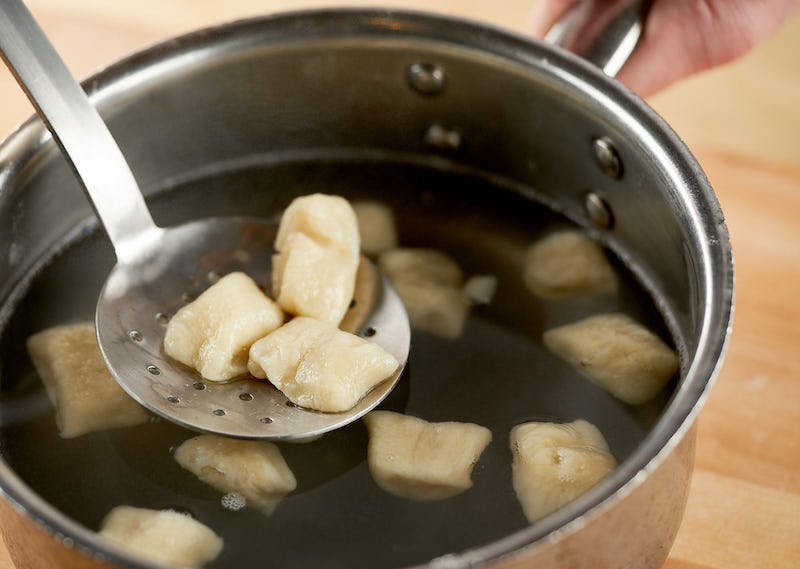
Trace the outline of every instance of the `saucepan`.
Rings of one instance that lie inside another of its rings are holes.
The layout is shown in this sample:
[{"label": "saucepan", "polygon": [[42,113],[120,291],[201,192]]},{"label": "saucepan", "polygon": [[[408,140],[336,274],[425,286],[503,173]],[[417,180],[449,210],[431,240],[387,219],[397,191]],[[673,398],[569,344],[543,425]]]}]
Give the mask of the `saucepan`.
[{"label": "saucepan", "polygon": [[[380,496],[365,465],[366,432],[360,422],[305,445],[285,445],[286,460],[296,469],[299,486],[270,517],[255,511],[219,511],[226,549],[212,567],[274,566],[279,567],[660,567],[682,520],[692,468],[695,419],[722,358],[734,305],[732,256],[724,218],[703,171],[681,140],[648,105],[601,70],[616,72],[640,29],[641,2],[632,19],[617,13],[586,51],[592,63],[561,49],[479,23],[421,13],[387,10],[332,10],[299,12],[241,21],[184,35],[132,55],[85,80],[83,85],[114,134],[162,226],[212,215],[276,216],[295,196],[319,192],[383,201],[396,213],[401,245],[447,249],[470,275],[491,275],[498,285],[492,301],[473,306],[462,335],[456,339],[415,331],[406,377],[388,404],[430,420],[481,421],[492,428],[493,440],[475,469],[473,490],[441,503],[418,503]],[[78,184],[41,121],[31,117],[0,146],[0,481],[3,536],[18,568],[156,568],[154,564],[110,544],[94,532],[110,507],[121,503],[198,512],[220,498],[199,482],[185,477],[169,454],[188,434],[165,420],[65,440],[58,437],[51,405],[25,351],[26,337],[50,325],[91,319],[98,292],[115,259]],[[540,344],[542,331],[602,309],[629,312],[648,324],[680,353],[680,371],[658,397],[642,405],[628,405],[571,372]],[[509,429],[521,420],[589,418],[605,435],[619,466],[583,496],[531,525],[524,519],[511,487]],[[605,247],[622,283],[614,298],[532,300],[518,275],[526,246],[553,227],[577,226]],[[560,43],[577,36],[575,15],[557,28]]]}]

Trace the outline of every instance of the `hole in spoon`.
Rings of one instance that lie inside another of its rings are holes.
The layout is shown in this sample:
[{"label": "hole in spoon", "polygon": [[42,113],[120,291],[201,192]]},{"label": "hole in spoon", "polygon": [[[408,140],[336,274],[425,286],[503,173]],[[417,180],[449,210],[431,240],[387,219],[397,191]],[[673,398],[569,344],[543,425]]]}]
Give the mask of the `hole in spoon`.
[{"label": "hole in spoon", "polygon": [[170,403],[175,404],[179,403],[180,402],[179,398],[173,395],[169,396],[168,395],[167,399]]},{"label": "hole in spoon", "polygon": [[263,419],[262,417],[259,421],[264,424],[268,424],[273,423],[273,419],[269,417],[264,417]]},{"label": "hole in spoon", "polygon": [[143,338],[142,334],[137,330],[131,330],[128,335],[131,340],[135,342],[141,342]]},{"label": "hole in spoon", "polygon": [[362,335],[365,337],[370,337],[374,336],[377,332],[377,330],[373,327],[369,327],[364,330],[364,331]]},{"label": "hole in spoon", "polygon": [[169,321],[169,317],[165,314],[160,312],[155,315],[156,322],[162,325],[166,325]]},{"label": "hole in spoon", "polygon": [[155,375],[160,375],[161,371],[160,368],[155,365],[151,365],[153,364],[147,366],[147,370],[150,374]]},{"label": "hole in spoon", "polygon": [[213,412],[214,415],[219,416],[223,416],[227,413],[222,409],[215,409]]},{"label": "hole in spoon", "polygon": [[252,401],[254,397],[251,393],[242,393],[240,394],[239,395],[239,399],[243,401]]},{"label": "hole in spoon", "polygon": [[206,389],[206,385],[204,383],[200,382],[196,382],[193,384],[193,388],[197,390],[201,391]]}]

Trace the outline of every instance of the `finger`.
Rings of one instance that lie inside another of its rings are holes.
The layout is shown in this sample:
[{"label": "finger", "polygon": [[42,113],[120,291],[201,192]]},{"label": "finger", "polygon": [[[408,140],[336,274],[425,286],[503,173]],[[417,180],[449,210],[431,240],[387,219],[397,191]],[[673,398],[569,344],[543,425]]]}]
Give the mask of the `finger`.
[{"label": "finger", "polygon": [[800,6],[800,2],[796,0],[663,0],[654,3],[649,13],[641,41],[617,77],[621,81],[642,96],[647,96],[686,76],[730,61],[742,55],[770,34]]}]

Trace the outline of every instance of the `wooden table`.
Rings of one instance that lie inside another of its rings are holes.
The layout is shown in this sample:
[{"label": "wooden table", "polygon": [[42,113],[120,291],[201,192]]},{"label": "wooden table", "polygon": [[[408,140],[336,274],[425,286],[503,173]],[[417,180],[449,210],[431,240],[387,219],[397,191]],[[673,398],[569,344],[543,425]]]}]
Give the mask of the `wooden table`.
[{"label": "wooden table", "polygon": [[[679,84],[651,101],[692,147],[707,172],[727,215],[736,261],[736,305],[734,330],[724,367],[700,417],[697,459],[687,513],[665,569],[758,569],[800,567],[800,300],[800,132],[800,17],[795,17],[774,37],[742,61]],[[284,0],[138,0],[134,3],[99,0],[29,0],[30,7],[78,77],[144,45],[197,27],[271,11],[337,3],[328,1]],[[455,13],[523,31],[531,0],[392,0],[393,5]],[[0,73],[0,133],[8,133],[31,109],[8,73]],[[0,568],[15,569],[0,541]],[[376,2],[350,0],[351,5],[381,4]]]}]

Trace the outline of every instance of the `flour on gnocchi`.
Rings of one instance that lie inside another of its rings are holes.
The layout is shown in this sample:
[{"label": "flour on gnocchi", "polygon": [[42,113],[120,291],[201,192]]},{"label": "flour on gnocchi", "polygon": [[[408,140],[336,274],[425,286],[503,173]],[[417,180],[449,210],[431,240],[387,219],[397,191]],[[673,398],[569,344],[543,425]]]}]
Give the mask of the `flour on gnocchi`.
[{"label": "flour on gnocchi", "polygon": [[170,510],[152,510],[119,505],[107,515],[101,524],[100,535],[119,546],[150,560],[191,568],[199,568],[216,559],[222,550],[224,542],[211,529],[187,515]]},{"label": "flour on gnocchi", "polygon": [[562,424],[535,422],[525,423],[514,427],[510,436],[513,459],[513,486],[526,518],[532,523],[552,513],[576,499],[604,478],[616,467],[616,463],[603,436],[597,428],[585,420],[578,420],[572,423]]},{"label": "flour on gnocchi", "polygon": [[311,317],[338,325],[344,316],[353,297],[357,269],[360,261],[360,242],[357,219],[352,207],[343,197],[319,194],[296,198],[283,213],[274,247],[279,252],[272,258],[272,293],[279,305],[286,311],[294,315]]},{"label": "flour on gnocchi", "polygon": [[140,424],[148,420],[150,414],[121,388],[108,370],[97,343],[94,325],[88,322],[50,328],[33,335],[27,340],[27,348],[36,369],[56,410],[56,419],[60,436],[64,438],[72,438],[91,432]]},{"label": "flour on gnocchi", "polygon": [[253,280],[242,272],[234,272],[225,276],[205,291],[194,301],[180,309],[168,323],[164,341],[165,354],[197,370],[203,378],[212,381],[226,381],[247,372],[248,349],[257,340],[283,324],[283,314],[279,307],[261,291]]},{"label": "flour on gnocchi", "polygon": [[524,282],[531,292],[543,298],[555,298],[593,294],[611,293],[617,289],[617,276],[610,264],[602,247],[579,230],[561,230],[538,241],[529,247],[525,254],[523,273]]},{"label": "flour on gnocchi", "polygon": [[377,201],[364,200],[352,202],[352,206],[356,214],[361,242],[361,250],[368,255],[376,255],[386,250],[397,247],[398,239],[396,225],[393,211],[386,205]]},{"label": "flour on gnocchi", "polygon": [[464,277],[462,270],[454,260],[444,253],[435,249],[412,248],[399,248],[386,251],[379,257],[379,267],[391,281],[404,303],[412,326],[438,336],[453,339],[460,336],[470,307],[469,301],[463,289]]},{"label": "flour on gnocchi", "polygon": [[306,317],[296,317],[288,323],[254,344],[250,351],[249,370],[254,377],[267,379],[280,390],[294,403],[300,406],[324,412],[341,412],[352,408],[374,387],[388,378],[397,370],[400,362],[378,345],[338,329],[334,324]]},{"label": "flour on gnocchi", "polygon": [[369,433],[368,462],[373,479],[384,490],[398,497],[419,501],[440,500],[454,496],[472,487],[472,471],[480,456],[493,437],[490,430],[477,424],[453,422],[431,423],[418,418],[387,411],[373,411],[364,418]]},{"label": "flour on gnocchi", "polygon": [[277,446],[271,442],[240,440],[207,434],[197,436],[182,443],[175,451],[175,459],[180,466],[193,473],[201,480],[225,494],[234,493],[244,498],[248,506],[258,509],[270,515],[284,496],[294,490],[297,484],[295,477],[283,458]]},{"label": "flour on gnocchi", "polygon": [[678,355],[656,335],[624,314],[612,313],[598,315],[552,329],[544,333],[543,340],[546,347],[586,375],[617,398],[629,404],[642,404],[655,397],[679,368]]}]

